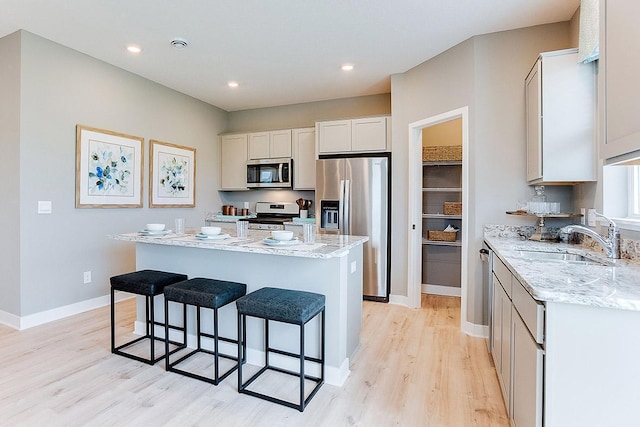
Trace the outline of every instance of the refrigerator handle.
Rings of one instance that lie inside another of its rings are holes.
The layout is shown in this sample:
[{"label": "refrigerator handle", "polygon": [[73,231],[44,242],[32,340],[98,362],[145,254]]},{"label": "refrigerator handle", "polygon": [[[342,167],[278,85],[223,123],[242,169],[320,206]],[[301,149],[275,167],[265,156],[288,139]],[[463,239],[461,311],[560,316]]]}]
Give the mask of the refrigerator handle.
[{"label": "refrigerator handle", "polygon": [[345,180],[340,180],[339,196],[338,215],[338,226],[339,234],[343,234],[345,225],[344,218],[345,196]]},{"label": "refrigerator handle", "polygon": [[341,234],[347,235],[351,233],[350,228],[350,224],[349,220],[350,216],[350,180],[345,180],[344,191],[344,210],[343,208],[344,222],[345,226],[343,231]]}]

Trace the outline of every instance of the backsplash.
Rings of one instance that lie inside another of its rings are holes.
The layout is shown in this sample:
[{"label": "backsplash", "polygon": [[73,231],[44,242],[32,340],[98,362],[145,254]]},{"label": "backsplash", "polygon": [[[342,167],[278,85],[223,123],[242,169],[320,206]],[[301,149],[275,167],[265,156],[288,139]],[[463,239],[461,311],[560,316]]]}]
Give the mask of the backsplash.
[{"label": "backsplash", "polygon": [[[500,225],[489,225],[484,227],[484,233],[490,237],[519,238],[523,240],[527,239],[535,232],[536,226]],[[621,238],[621,258],[631,260],[635,262],[640,262],[640,240],[627,239]],[[601,246],[591,237],[576,233],[580,244],[592,250],[604,252]],[[560,228],[547,227],[553,237],[557,237],[559,232]]]}]

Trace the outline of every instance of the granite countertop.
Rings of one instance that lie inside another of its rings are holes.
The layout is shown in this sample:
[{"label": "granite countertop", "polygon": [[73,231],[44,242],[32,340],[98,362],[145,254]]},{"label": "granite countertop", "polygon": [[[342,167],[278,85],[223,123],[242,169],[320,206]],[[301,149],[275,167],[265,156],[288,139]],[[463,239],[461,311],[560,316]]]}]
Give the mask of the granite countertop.
[{"label": "granite countertop", "polygon": [[145,236],[138,233],[129,233],[106,236],[112,239],[131,242],[219,250],[252,253],[257,253],[295,257],[316,258],[324,259],[343,256],[348,253],[350,249],[369,240],[367,236],[334,235],[318,234],[314,244],[300,244],[288,246],[267,246],[262,240],[270,236],[270,232],[262,230],[248,230],[248,238],[242,239],[232,236],[223,240],[203,240],[195,238],[193,234],[187,234],[179,235],[172,233],[156,236]]},{"label": "granite countertop", "polygon": [[[537,300],[545,302],[557,302],[640,311],[640,264],[624,259],[613,260],[605,257],[603,253],[589,249],[583,246],[573,244],[538,242],[514,238],[496,237],[485,234],[485,241],[518,279],[529,293]],[[517,252],[523,250],[553,252],[568,252],[586,256],[603,262],[608,265],[588,265],[555,261],[526,259],[518,256]]]}]

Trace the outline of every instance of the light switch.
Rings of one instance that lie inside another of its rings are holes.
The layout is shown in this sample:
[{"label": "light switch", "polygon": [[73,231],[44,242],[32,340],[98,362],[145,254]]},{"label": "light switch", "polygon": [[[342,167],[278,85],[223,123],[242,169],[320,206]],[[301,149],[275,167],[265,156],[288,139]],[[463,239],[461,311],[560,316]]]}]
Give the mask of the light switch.
[{"label": "light switch", "polygon": [[596,222],[596,216],[595,214],[596,210],[594,209],[588,209],[588,225],[592,227],[594,227],[597,225]]},{"label": "light switch", "polygon": [[52,212],[52,202],[50,201],[38,201],[38,214],[51,214]]}]

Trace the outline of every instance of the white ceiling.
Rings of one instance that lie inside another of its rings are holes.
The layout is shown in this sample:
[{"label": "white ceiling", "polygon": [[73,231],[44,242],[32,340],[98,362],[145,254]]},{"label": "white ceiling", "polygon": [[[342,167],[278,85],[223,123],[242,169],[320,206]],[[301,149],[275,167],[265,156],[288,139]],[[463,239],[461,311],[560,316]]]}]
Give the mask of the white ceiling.
[{"label": "white ceiling", "polygon": [[[132,72],[225,110],[230,111],[384,93],[390,92],[390,75],[404,72],[474,35],[540,24],[569,20],[579,5],[579,0],[0,0],[0,37],[23,29]],[[180,51],[170,46],[170,41],[177,37],[188,39],[189,47]],[[142,46],[143,52],[137,56],[129,54],[124,47],[132,43]],[[345,62],[353,63],[356,69],[348,74],[339,69]],[[227,84],[231,79],[240,83],[238,88],[230,89]]]}]

